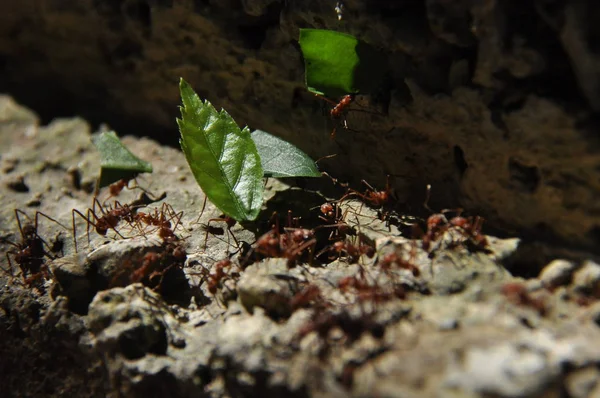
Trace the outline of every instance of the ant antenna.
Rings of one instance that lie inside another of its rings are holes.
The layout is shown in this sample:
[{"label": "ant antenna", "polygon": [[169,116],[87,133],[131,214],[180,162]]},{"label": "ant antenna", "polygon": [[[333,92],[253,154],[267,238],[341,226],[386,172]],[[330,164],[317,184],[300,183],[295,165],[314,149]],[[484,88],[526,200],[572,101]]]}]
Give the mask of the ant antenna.
[{"label": "ant antenna", "polygon": [[426,195],[425,200],[423,204],[424,208],[428,210],[429,212],[434,213],[436,213],[429,207],[428,203],[430,199],[431,195],[431,188],[432,188],[431,184],[427,184],[426,187]]},{"label": "ant antenna", "polygon": [[327,155],[320,158],[315,161],[315,164],[317,164],[322,160],[329,159],[337,156],[337,154],[333,154],[331,155]]}]

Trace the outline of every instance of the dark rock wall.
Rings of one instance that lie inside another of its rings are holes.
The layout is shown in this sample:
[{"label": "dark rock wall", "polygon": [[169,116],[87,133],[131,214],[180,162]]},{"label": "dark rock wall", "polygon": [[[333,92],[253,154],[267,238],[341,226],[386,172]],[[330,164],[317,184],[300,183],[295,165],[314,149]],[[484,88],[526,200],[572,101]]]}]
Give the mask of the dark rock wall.
[{"label": "dark rock wall", "polygon": [[[600,191],[597,112],[600,108],[600,78],[599,55],[600,16],[594,1],[406,0],[347,0],[341,22],[334,11],[335,1],[315,0],[208,0],[198,1],[1,0],[0,5],[0,88],[40,113],[47,120],[57,115],[80,114],[95,123],[107,122],[121,134],[147,135],[166,143],[176,143],[177,81],[181,75],[216,106],[225,108],[240,122],[275,133],[295,143],[315,157],[335,153],[339,156],[322,162],[322,167],[341,177],[383,186],[386,173],[394,175],[392,183],[401,201],[422,201],[427,182],[433,185],[433,207],[460,205],[480,214],[499,227],[594,248],[600,236],[600,208],[596,199]],[[303,65],[296,41],[299,27],[327,28],[351,33],[388,52],[390,72],[384,90],[366,105],[377,113],[355,112],[348,115],[350,131],[338,129],[335,140],[328,139],[333,125],[322,113],[322,103],[303,90]]]}]

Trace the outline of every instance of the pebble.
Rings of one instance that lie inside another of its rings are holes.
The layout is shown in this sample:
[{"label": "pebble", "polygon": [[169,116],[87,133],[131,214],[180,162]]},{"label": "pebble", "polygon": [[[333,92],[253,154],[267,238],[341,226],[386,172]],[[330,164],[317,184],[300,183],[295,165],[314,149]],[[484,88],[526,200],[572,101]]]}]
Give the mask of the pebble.
[{"label": "pebble", "polygon": [[25,179],[23,175],[17,175],[12,178],[6,181],[6,186],[10,189],[16,192],[22,192],[20,193],[29,192],[29,188],[27,184],[25,183]]},{"label": "pebble", "polygon": [[600,265],[592,261],[585,261],[579,270],[574,274],[573,279],[573,284],[575,290],[581,293],[588,294],[592,294],[599,290],[600,290]]},{"label": "pebble", "polygon": [[573,273],[576,268],[576,263],[562,259],[558,259],[552,261],[544,267],[539,276],[540,279],[545,287],[556,287],[567,284],[570,280]]},{"label": "pebble", "polygon": [[568,396],[574,398],[582,398],[591,397],[594,395],[590,395],[591,391],[596,387],[600,388],[600,370],[594,367],[589,367],[574,372],[568,375],[565,379],[565,387],[568,393]]}]

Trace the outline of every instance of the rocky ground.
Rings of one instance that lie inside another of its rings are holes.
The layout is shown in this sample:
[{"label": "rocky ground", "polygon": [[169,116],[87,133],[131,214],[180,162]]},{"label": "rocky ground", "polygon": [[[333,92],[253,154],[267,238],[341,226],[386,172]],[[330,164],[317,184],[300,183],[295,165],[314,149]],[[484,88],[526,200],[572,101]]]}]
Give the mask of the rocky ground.
[{"label": "rocky ground", "polygon": [[[453,211],[438,219],[423,208],[408,212],[395,202],[382,209],[372,209],[356,195],[337,204],[345,190],[324,177],[319,181],[268,181],[263,212],[258,221],[229,229],[222,221],[208,221],[221,215],[209,202],[201,214],[204,198],[179,150],[162,146],[149,139],[126,137],[123,142],[137,155],[153,164],[154,172],[137,178],[142,189],[125,189],[113,198],[105,187],[98,195],[100,204],[130,211],[131,221],[124,220],[102,237],[88,222],[72,210],[77,209],[98,225],[87,209],[93,208],[98,219],[111,211],[93,205],[94,184],[99,172],[99,157],[91,143],[90,126],[82,119],[59,119],[45,126],[39,125],[36,115],[6,97],[0,97],[0,235],[2,239],[0,302],[0,374],[3,396],[134,396],[281,397],[600,397],[600,265],[593,255],[512,237],[483,236],[476,227],[460,224]],[[321,205],[339,206],[339,212],[321,213]],[[425,234],[414,240],[414,224],[420,225]],[[153,225],[142,220],[141,213],[158,221]],[[282,229],[277,233],[270,229],[277,219]],[[14,209],[22,210],[20,230]],[[37,235],[31,230],[38,211]],[[48,244],[40,250],[38,235]]]}]

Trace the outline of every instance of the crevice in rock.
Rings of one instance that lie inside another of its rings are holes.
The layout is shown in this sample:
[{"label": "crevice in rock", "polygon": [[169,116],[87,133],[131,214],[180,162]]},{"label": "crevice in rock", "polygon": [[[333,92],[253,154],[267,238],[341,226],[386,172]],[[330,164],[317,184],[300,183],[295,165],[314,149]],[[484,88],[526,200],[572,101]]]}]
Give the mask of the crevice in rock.
[{"label": "crevice in rock", "polygon": [[508,164],[510,179],[517,188],[525,192],[532,193],[538,188],[541,179],[540,172],[537,166],[528,166],[519,161],[511,156]]},{"label": "crevice in rock", "polygon": [[466,161],[464,156],[464,152],[460,146],[456,145],[453,147],[454,160],[457,168],[459,172],[460,177],[462,177],[468,167],[468,163]]}]

